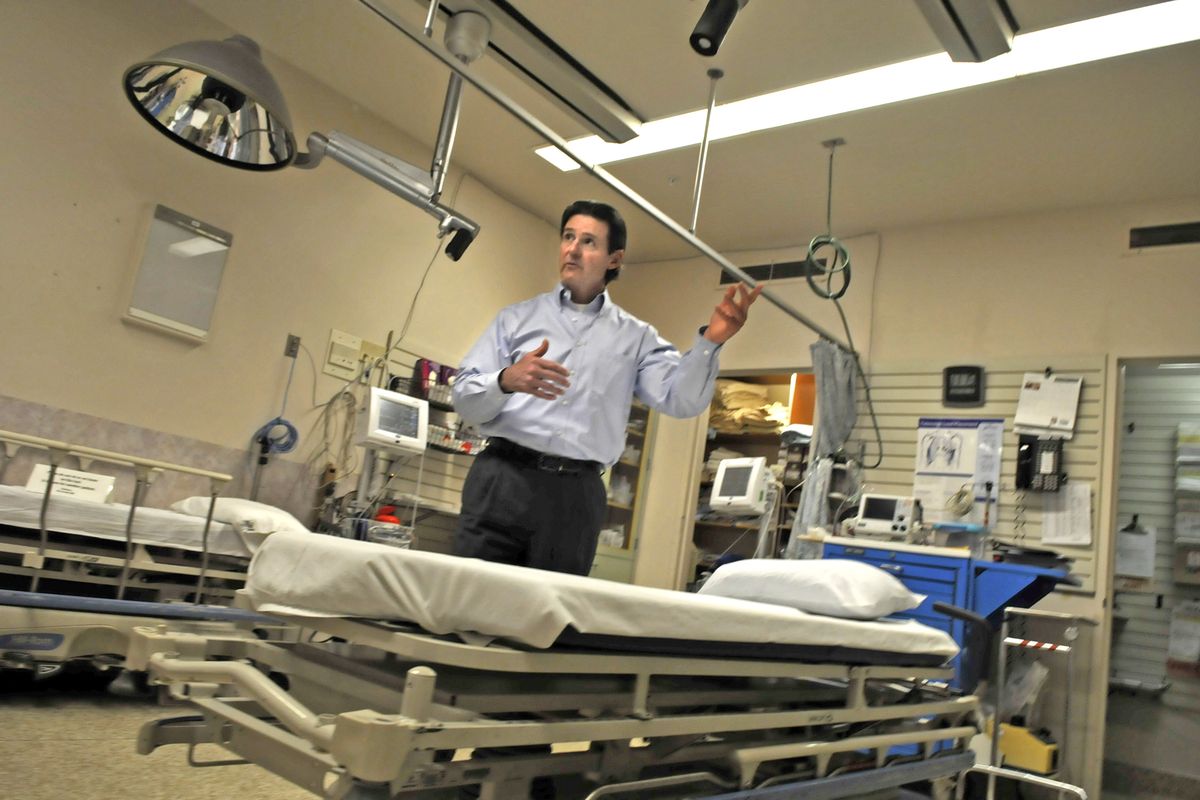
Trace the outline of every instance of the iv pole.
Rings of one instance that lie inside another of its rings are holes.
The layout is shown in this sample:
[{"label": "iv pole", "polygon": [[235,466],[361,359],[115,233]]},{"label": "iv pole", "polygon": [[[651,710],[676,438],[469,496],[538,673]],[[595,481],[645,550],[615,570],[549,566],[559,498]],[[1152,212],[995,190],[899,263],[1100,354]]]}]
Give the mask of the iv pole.
[{"label": "iv pole", "polygon": [[[601,167],[587,162],[575,153],[563,138],[509,97],[482,78],[473,74],[455,56],[419,31],[410,30],[407,23],[392,11],[384,7],[376,0],[360,0],[360,2],[506,110],[548,143],[555,146],[573,160],[586,172],[601,181],[736,279],[752,287],[757,286],[757,282],[713,248]],[[761,296],[792,318],[848,353],[854,353],[853,349],[824,328],[797,310],[767,287],[763,287]]]}]

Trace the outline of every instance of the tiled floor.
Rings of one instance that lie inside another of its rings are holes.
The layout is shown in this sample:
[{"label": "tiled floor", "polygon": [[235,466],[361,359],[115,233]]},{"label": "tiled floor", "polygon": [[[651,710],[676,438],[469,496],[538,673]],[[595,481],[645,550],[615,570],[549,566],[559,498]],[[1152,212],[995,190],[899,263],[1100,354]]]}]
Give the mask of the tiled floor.
[{"label": "tiled floor", "polygon": [[[312,800],[312,795],[252,764],[204,769],[188,766],[186,746],[166,746],[145,757],[136,752],[137,729],[146,721],[189,713],[186,708],[159,706],[150,698],[99,691],[78,681],[56,681],[31,685],[22,673],[0,672],[0,797],[25,800]],[[214,747],[208,758],[230,757],[226,752]]]}]

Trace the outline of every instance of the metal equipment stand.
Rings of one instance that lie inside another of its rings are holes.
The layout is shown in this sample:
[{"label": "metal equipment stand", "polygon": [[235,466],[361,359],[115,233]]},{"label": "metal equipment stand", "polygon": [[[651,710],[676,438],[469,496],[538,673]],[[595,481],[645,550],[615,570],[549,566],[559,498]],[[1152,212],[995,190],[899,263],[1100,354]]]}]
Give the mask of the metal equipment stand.
[{"label": "metal equipment stand", "polygon": [[[1005,776],[1057,790],[1059,798],[1065,793],[1086,799],[1086,794],[1077,786],[1025,773],[1001,768],[999,750],[1000,734],[1000,708],[1005,679],[1008,648],[1017,648],[1062,654],[1067,656],[1067,666],[1063,724],[1060,739],[1060,765],[1065,763],[1065,755],[1068,751],[1070,702],[1073,686],[1074,643],[1078,637],[1080,624],[1097,625],[1095,621],[1089,618],[1070,614],[1013,607],[1005,607],[997,658],[994,719],[992,729],[990,767],[978,767],[974,770],[987,775],[987,800],[995,800],[996,777]],[[1063,634],[1067,644],[1037,641],[1009,636],[1009,629],[1013,616],[1058,621],[1066,624]]]}]

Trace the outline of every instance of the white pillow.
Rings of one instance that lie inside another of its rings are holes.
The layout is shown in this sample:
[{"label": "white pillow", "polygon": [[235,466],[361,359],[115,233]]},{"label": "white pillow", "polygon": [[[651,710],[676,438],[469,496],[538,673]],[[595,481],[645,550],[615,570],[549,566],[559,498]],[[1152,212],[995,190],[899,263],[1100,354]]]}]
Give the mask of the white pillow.
[{"label": "white pillow", "polygon": [[729,563],[719,567],[701,588],[699,593],[781,605],[816,614],[853,619],[873,619],[914,608],[924,601],[925,596],[911,592],[898,579],[881,569],[860,561],[832,559],[826,560],[793,560],[749,559]]},{"label": "white pillow", "polygon": [[[219,497],[216,502],[213,519],[233,525],[243,532],[264,534],[283,531],[307,533],[308,529],[288,512],[270,505],[240,498],[227,498]],[[203,518],[207,516],[211,498],[206,496],[194,496],[177,502],[171,505],[171,509],[180,513]]]}]

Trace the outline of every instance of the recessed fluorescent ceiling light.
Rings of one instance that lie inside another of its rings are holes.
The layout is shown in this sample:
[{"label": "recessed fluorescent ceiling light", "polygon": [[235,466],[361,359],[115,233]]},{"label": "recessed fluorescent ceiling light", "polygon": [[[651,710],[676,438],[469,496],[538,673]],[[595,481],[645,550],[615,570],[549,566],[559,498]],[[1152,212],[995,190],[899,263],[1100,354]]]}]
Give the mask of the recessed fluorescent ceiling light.
[{"label": "recessed fluorescent ceiling light", "polygon": [[1166,363],[1158,365],[1158,369],[1200,369],[1200,363]]},{"label": "recessed fluorescent ceiling light", "polygon": [[[709,137],[712,141],[893,103],[1200,39],[1200,1],[1175,0],[1016,36],[1011,51],[982,63],[958,63],[941,53],[719,105],[713,111]],[[590,165],[604,164],[701,143],[706,111],[698,110],[642,124],[637,137],[623,144],[608,143],[593,135],[567,142],[576,155]],[[565,172],[579,168],[575,160],[554,145],[537,148],[536,153]]]},{"label": "recessed fluorescent ceiling light", "polygon": [[225,243],[201,236],[197,236],[186,240],[172,244],[168,247],[168,251],[173,255],[181,257],[193,257],[225,250],[229,247]]}]

